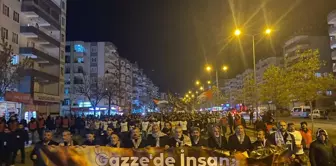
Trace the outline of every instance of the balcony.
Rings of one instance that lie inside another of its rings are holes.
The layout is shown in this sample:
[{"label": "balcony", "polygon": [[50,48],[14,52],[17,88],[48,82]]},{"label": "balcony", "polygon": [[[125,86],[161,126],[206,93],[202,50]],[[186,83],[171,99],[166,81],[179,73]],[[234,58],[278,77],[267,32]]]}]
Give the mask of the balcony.
[{"label": "balcony", "polygon": [[51,29],[55,29],[60,30],[61,28],[60,20],[61,10],[55,3],[50,0],[23,0],[21,10],[24,15],[29,18],[41,18],[36,20],[40,26],[50,26]]},{"label": "balcony", "polygon": [[44,32],[42,31],[38,28],[34,26],[21,26],[20,29],[21,34],[28,38],[32,38],[32,41],[33,39],[35,43],[45,44],[49,45],[51,44],[57,47],[60,47],[60,41],[57,40],[50,36]]},{"label": "balcony", "polygon": [[333,50],[331,54],[332,60],[336,60],[336,50]]},{"label": "balcony", "polygon": [[329,36],[336,36],[336,24],[334,27],[330,27],[329,30]]},{"label": "balcony", "polygon": [[35,102],[36,101],[47,102],[56,103],[60,103],[60,96],[53,94],[49,94],[42,92],[34,92],[33,97]]},{"label": "balcony", "polygon": [[34,79],[38,82],[47,82],[45,83],[52,82],[59,82],[59,77],[50,74],[33,68],[29,68],[31,69],[25,69],[24,71],[20,72],[23,76],[30,76],[34,77]]},{"label": "balcony", "polygon": [[330,13],[329,13],[327,18],[328,20],[328,24],[336,24],[336,10],[334,10]]},{"label": "balcony", "polygon": [[45,64],[58,64],[60,63],[59,59],[56,58],[50,55],[35,48],[31,47],[22,47],[19,49],[19,53],[22,55],[29,57],[33,59],[36,59],[34,60],[38,62],[36,63]]}]

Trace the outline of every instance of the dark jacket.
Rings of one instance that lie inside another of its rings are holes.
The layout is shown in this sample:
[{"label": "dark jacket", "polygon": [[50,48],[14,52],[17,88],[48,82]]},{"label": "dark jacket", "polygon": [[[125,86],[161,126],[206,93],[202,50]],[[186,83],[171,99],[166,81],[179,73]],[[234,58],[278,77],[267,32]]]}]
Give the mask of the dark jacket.
[{"label": "dark jacket", "polygon": [[220,146],[218,142],[217,144],[216,137],[215,139],[212,135],[208,140],[208,146],[209,148],[220,149],[228,149],[228,145],[227,140],[224,136],[221,136],[221,144]]},{"label": "dark jacket", "polygon": [[15,141],[13,133],[7,133],[1,132],[0,135],[0,151],[3,152],[9,152],[13,151],[15,147],[14,148]]},{"label": "dark jacket", "polygon": [[[135,148],[134,144],[133,144],[132,140],[126,137],[126,138],[123,142],[125,148]],[[140,144],[138,148],[144,148],[148,146],[149,146],[149,145],[146,140],[142,139]]]},{"label": "dark jacket", "polygon": [[26,130],[22,129],[19,129],[14,132],[13,133],[14,143],[15,141],[14,147],[17,148],[23,147],[25,146],[25,142],[28,143],[29,139],[28,132]]},{"label": "dark jacket", "polygon": [[252,144],[249,137],[246,135],[245,134],[244,139],[242,143],[240,143],[236,134],[234,134],[230,136],[228,140],[229,144],[228,145],[228,149],[231,151],[239,151],[241,152],[248,151],[252,150]]},{"label": "dark jacket", "polygon": [[194,141],[192,137],[191,138],[191,142],[193,147],[202,147],[200,146],[207,147],[208,145],[208,140],[207,140],[203,138],[199,138],[199,140],[196,144]]},{"label": "dark jacket", "polygon": [[264,146],[264,142],[256,140],[258,141],[256,141],[252,144],[253,150],[255,150],[263,148],[268,148],[272,145],[269,141],[269,140],[266,139],[265,145]]},{"label": "dark jacket", "polygon": [[[40,149],[44,146],[44,143],[41,141],[40,141],[37,143],[36,144],[30,155],[31,160],[34,162],[34,166],[46,166],[46,165],[43,160],[40,153]],[[49,145],[53,145],[57,146],[59,144],[56,142],[51,140],[48,144]],[[33,159],[33,155],[36,155],[37,157],[37,159]]]},{"label": "dark jacket", "polygon": [[[166,134],[165,136],[161,136],[159,140],[160,147],[166,147],[164,146],[169,145],[169,138]],[[154,147],[156,147],[156,138],[155,138],[150,134],[149,136],[148,134],[147,141],[149,145],[149,146]]]},{"label": "dark jacket", "polygon": [[[73,146],[76,146],[80,144],[76,141],[74,140],[73,140],[72,139]],[[68,142],[64,142],[64,146],[70,146]]]},{"label": "dark jacket", "polygon": [[[287,131],[283,137],[284,137],[284,141],[286,144],[288,137],[291,137],[291,148],[292,146],[291,153],[294,154],[297,150],[297,148],[295,143],[295,139],[293,135],[288,132]],[[269,137],[268,139],[269,141],[272,145],[276,145],[275,136],[276,133],[272,133]]]},{"label": "dark jacket", "polygon": [[92,146],[99,145],[96,140],[93,140],[92,142],[88,140],[85,140],[82,145]]},{"label": "dark jacket", "polygon": [[313,141],[310,146],[309,157],[311,165],[312,166],[335,166],[336,164],[336,153],[333,145],[331,144],[333,143],[328,142],[325,144],[324,144],[317,140]]}]

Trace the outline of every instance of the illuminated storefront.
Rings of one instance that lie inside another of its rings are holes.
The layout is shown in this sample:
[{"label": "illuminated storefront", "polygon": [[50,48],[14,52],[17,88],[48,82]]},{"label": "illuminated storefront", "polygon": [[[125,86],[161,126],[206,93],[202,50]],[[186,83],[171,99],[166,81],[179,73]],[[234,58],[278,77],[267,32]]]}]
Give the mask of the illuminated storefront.
[{"label": "illuminated storefront", "polygon": [[4,99],[3,97],[1,102],[0,100],[0,116],[5,117],[6,117],[7,120],[11,115],[18,114],[20,119],[23,115],[22,115],[25,110],[25,108],[24,110],[25,105],[29,105],[32,104],[32,99],[30,94],[26,94],[17,92],[7,92],[6,91]]}]

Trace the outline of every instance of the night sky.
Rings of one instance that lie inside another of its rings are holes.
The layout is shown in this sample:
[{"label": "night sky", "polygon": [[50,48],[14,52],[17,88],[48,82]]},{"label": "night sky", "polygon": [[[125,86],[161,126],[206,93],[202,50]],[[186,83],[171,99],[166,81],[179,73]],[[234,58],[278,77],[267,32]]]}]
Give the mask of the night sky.
[{"label": "night sky", "polygon": [[227,74],[220,73],[220,78],[231,78],[248,68],[252,66],[252,59],[251,38],[242,36],[239,40],[231,35],[236,27],[240,27],[243,32],[254,33],[260,32],[267,27],[271,27],[276,32],[270,37],[258,36],[256,48],[258,59],[281,54],[281,45],[285,39],[294,34],[308,29],[318,29],[316,33],[327,35],[327,13],[336,8],[336,0],[212,0],[68,0],[67,35],[67,40],[102,41],[112,41],[118,48],[119,54],[133,62],[137,62],[140,66],[159,88],[161,92],[169,91],[183,93],[194,86],[194,80],[199,79],[204,81],[215,76],[204,72],[204,65],[208,63],[219,67],[223,64],[230,66]]}]

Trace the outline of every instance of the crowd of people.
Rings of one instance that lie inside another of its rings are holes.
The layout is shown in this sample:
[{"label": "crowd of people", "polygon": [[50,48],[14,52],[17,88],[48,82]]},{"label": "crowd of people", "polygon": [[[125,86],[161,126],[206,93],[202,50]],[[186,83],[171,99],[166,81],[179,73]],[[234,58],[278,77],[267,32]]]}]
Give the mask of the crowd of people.
[{"label": "crowd of people", "polygon": [[[157,147],[167,148],[188,146],[189,147],[205,147],[215,149],[227,150],[233,154],[236,152],[245,152],[249,153],[255,150],[282,146],[288,148],[292,155],[293,163],[297,165],[305,165],[309,160],[312,166],[318,165],[329,166],[336,164],[336,155],[332,143],[329,141],[327,131],[320,129],[316,132],[316,140],[313,142],[313,133],[307,126],[306,122],[301,122],[301,129],[297,130],[294,124],[281,121],[274,125],[270,118],[266,116],[259,118],[254,122],[256,130],[256,141],[252,142],[250,138],[245,131],[247,126],[244,118],[238,113],[230,111],[226,113],[169,113],[165,114],[153,113],[145,115],[141,114],[133,114],[125,116],[102,116],[98,118],[93,116],[64,117],[60,117],[53,118],[49,116],[45,119],[42,116],[37,119],[32,118],[28,123],[24,120],[18,121],[17,116],[12,116],[7,122],[4,118],[0,118],[0,155],[1,163],[8,165],[14,165],[18,151],[21,153],[21,162],[25,163],[25,144],[28,144],[30,138],[34,148],[30,157],[36,166],[45,166],[38,149],[45,145],[66,146],[107,146],[115,148],[134,148]],[[74,139],[74,136],[85,139],[84,141]],[[60,139],[54,139],[60,136]]]}]

